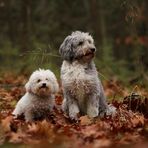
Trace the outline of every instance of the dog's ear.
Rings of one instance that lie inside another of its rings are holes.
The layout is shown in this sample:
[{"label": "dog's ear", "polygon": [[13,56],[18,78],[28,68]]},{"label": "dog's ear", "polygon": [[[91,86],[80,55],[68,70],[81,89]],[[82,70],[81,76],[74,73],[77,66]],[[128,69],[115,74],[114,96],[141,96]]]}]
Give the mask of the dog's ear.
[{"label": "dog's ear", "polygon": [[29,81],[25,84],[26,92],[31,92],[31,89]]},{"label": "dog's ear", "polygon": [[66,38],[63,42],[60,47],[59,52],[64,60],[72,61],[74,57],[74,54],[72,40],[73,40],[71,36],[70,36],[66,37]]}]

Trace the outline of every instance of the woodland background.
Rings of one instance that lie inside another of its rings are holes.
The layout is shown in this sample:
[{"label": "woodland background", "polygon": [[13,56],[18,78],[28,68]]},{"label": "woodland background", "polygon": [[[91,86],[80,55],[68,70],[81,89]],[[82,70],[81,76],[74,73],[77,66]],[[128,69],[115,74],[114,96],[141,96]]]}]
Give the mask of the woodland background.
[{"label": "woodland background", "polygon": [[27,73],[39,68],[49,68],[55,72],[59,76],[60,67],[62,62],[58,52],[59,47],[65,37],[73,31],[78,30],[88,32],[93,35],[97,49],[98,49],[97,54],[95,59],[98,70],[108,79],[112,79],[115,77],[127,84],[132,83],[137,83],[145,86],[148,79],[147,75],[148,69],[148,15],[148,1],[146,0],[92,0],[34,0],[0,0],[0,72],[12,71],[16,73]]},{"label": "woodland background", "polygon": [[[39,148],[41,147],[64,148],[68,147],[75,148],[79,147],[84,148],[126,148],[147,148],[148,146],[148,55],[148,0],[0,0],[0,147],[7,148],[19,147],[24,148]],[[56,75],[60,83],[60,69],[62,60],[58,52],[59,48],[65,37],[75,30],[79,30],[90,33],[94,38],[97,49],[95,60],[96,66],[103,84],[108,103],[112,103],[117,109],[117,113],[114,117],[108,116],[91,119],[86,116],[81,116],[78,122],[72,121],[61,111],[61,106],[63,98],[61,85],[59,93],[55,96],[55,107],[53,112],[48,114],[46,120],[29,123],[25,122],[23,118],[14,119],[11,114],[14,109],[16,104],[21,97],[25,94],[25,90],[24,86],[28,79],[30,74],[35,70],[39,68],[50,68]]]}]

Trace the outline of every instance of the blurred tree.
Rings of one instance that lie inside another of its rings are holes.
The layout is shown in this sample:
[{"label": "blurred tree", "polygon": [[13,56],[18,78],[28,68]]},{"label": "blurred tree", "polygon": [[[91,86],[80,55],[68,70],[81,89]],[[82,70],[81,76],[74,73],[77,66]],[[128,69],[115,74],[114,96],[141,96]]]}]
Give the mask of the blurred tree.
[{"label": "blurred tree", "polygon": [[[0,58],[3,62],[2,65],[6,61],[3,55],[9,54],[9,60],[13,59],[14,55],[16,56],[20,53],[25,53],[28,51],[33,51],[37,52],[40,48],[40,54],[44,51],[44,57],[47,52],[51,54],[58,54],[58,49],[64,38],[73,31],[78,30],[89,32],[94,36],[95,43],[98,49],[96,59],[97,63],[104,69],[109,65],[110,69],[115,70],[115,74],[118,67],[120,74],[131,72],[134,74],[139,73],[137,67],[143,67],[143,71],[147,71],[148,63],[148,15],[148,0],[116,0],[112,1],[108,0],[77,0],[73,1],[69,0],[35,0],[37,1],[29,0],[0,0]],[[48,59],[56,65],[60,64],[60,60],[51,55]],[[32,60],[36,55],[31,56]],[[45,64],[48,64],[47,60]]]},{"label": "blurred tree", "polygon": [[30,41],[31,43],[31,30],[30,26],[31,28],[30,22],[31,24],[31,1],[29,0],[22,0],[21,3],[21,16],[20,20],[21,18],[20,24],[21,22],[21,41],[20,43],[22,52],[24,52],[30,48],[31,44]]}]

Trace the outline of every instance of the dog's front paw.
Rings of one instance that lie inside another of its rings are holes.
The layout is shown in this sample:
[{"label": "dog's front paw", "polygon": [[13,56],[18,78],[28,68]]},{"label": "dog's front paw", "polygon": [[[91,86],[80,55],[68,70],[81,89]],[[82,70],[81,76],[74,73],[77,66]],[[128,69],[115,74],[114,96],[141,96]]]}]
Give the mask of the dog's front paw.
[{"label": "dog's front paw", "polygon": [[78,107],[73,107],[75,108],[70,108],[69,112],[69,116],[71,120],[78,120],[79,111]]},{"label": "dog's front paw", "polygon": [[12,113],[13,118],[15,119],[19,117],[23,114],[23,111],[20,109],[22,108],[16,107],[14,111]]},{"label": "dog's front paw", "polygon": [[77,105],[71,105],[69,108],[69,115],[70,119],[74,120],[78,120],[79,109]]},{"label": "dog's front paw", "polygon": [[78,118],[78,114],[80,113],[69,113],[69,116],[71,120],[76,120],[77,122]]},{"label": "dog's front paw", "polygon": [[91,118],[97,117],[99,113],[99,111],[97,107],[92,107],[94,106],[90,107],[87,109],[87,115]]}]

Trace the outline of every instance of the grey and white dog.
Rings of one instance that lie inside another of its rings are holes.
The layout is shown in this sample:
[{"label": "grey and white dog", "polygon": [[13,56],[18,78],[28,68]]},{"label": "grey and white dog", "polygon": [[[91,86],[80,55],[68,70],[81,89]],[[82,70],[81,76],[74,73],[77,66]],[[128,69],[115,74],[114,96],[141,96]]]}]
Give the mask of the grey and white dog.
[{"label": "grey and white dog", "polygon": [[72,119],[78,119],[78,114],[83,115],[87,115],[90,117],[96,117],[103,113],[111,114],[115,112],[115,108],[113,107],[109,107],[107,104],[102,85],[98,77],[98,75],[93,59],[96,49],[92,36],[87,33],[82,32],[78,31],[74,31],[71,35],[67,36],[61,45],[59,51],[64,61],[63,62],[61,69],[61,77],[64,96],[64,98],[62,106],[63,111]]}]

